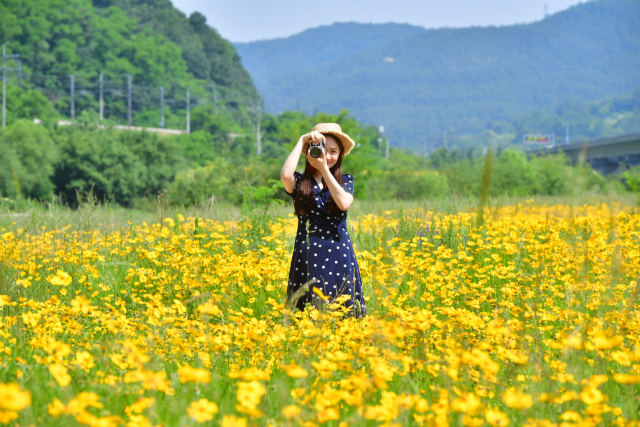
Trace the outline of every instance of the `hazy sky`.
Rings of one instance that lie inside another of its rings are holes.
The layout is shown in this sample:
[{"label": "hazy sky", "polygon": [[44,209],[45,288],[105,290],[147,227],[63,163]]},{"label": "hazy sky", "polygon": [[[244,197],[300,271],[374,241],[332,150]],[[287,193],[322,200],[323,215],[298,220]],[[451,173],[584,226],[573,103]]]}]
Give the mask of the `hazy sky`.
[{"label": "hazy sky", "polygon": [[171,0],[177,8],[188,14],[198,11],[207,17],[208,24],[217,29],[224,38],[234,42],[240,42],[285,37],[298,33],[308,28],[340,22],[384,23],[388,22],[407,23],[428,28],[504,25],[537,21],[543,17],[545,2],[549,15],[581,2],[576,0],[324,0],[320,1],[294,0]]}]

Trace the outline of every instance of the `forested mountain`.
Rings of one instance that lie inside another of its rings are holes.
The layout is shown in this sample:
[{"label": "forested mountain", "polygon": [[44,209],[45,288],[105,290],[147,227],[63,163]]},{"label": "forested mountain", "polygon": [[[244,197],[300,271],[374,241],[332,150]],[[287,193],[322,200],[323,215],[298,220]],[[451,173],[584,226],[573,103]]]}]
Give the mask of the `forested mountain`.
[{"label": "forested mountain", "polygon": [[235,43],[236,48],[243,60],[243,64],[249,69],[256,84],[261,87],[267,84],[271,78],[285,74],[314,69],[320,66],[334,62],[362,51],[386,44],[394,40],[404,38],[425,31],[423,28],[406,24],[397,24],[393,23],[383,24],[336,23],[332,25],[309,29],[292,37],[246,43]]},{"label": "forested mountain", "polygon": [[[427,135],[454,129],[457,134],[481,132],[492,121],[508,121],[538,110],[551,112],[557,104],[566,100],[594,101],[607,97],[627,94],[637,87],[640,64],[640,0],[595,0],[575,6],[533,24],[480,28],[424,30],[385,42],[363,49],[337,48],[341,56],[319,66],[315,62],[298,61],[307,68],[290,72],[291,65],[304,49],[299,43],[312,38],[308,51],[325,42],[329,44],[334,26],[343,34],[341,45],[348,47],[352,39],[357,41],[364,28],[371,32],[373,26],[350,23],[316,29],[311,37],[304,33],[286,39],[238,45],[243,61],[256,79],[268,105],[276,111],[295,108],[298,103],[303,111],[335,111],[346,107],[359,119],[368,123],[385,125],[393,144],[408,146],[422,142]],[[279,53],[264,65],[257,60],[252,44],[268,51],[270,45],[277,46]],[[271,71],[271,78],[263,83],[264,68]],[[283,65],[276,73],[275,62]]]},{"label": "forested mountain", "polygon": [[95,6],[105,9],[111,6],[116,6],[125,11],[128,16],[134,18],[139,24],[140,32],[148,28],[165,37],[179,46],[182,52],[182,56],[191,74],[196,78],[214,82],[219,85],[235,89],[249,96],[257,96],[251,78],[241,63],[240,58],[232,44],[222,38],[217,31],[206,24],[206,19],[200,12],[195,12],[187,18],[184,13],[175,8],[169,0],[92,0]]},{"label": "forested mountain", "polygon": [[[169,119],[173,110],[184,108],[186,88],[191,88],[192,107],[210,99],[208,84],[216,83],[221,95],[237,104],[257,98],[257,93],[233,46],[221,38],[215,30],[207,26],[203,16],[196,13],[189,18],[172,6],[169,0],[95,0],[0,0],[0,40],[8,42],[8,52],[22,55],[22,86],[42,92],[63,116],[69,116],[71,75],[74,75],[76,115],[85,110],[96,110],[99,85],[98,77],[102,71],[105,91],[105,117],[126,118],[127,75],[131,75],[134,124],[157,124],[157,114],[153,114],[153,123],[148,123],[150,110],[159,110],[159,88],[164,87]],[[18,84],[17,73],[11,72],[9,76],[12,87]],[[184,115],[172,124],[184,128]],[[22,91],[21,98],[30,93]],[[9,109],[21,101],[17,100]]]}]

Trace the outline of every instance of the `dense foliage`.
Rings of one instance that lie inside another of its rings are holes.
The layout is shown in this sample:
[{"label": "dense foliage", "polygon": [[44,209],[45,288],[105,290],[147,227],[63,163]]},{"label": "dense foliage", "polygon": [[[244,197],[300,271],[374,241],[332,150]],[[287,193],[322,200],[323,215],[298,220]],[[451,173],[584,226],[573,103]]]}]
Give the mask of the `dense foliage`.
[{"label": "dense foliage", "polygon": [[[597,0],[580,4],[535,23],[500,27],[426,30],[407,35],[385,26],[376,27],[380,33],[397,34],[399,38],[369,37],[380,42],[374,46],[362,44],[362,36],[375,32],[370,25],[351,23],[318,28],[289,38],[256,43],[238,45],[239,52],[256,81],[267,102],[275,111],[299,107],[305,111],[335,111],[346,107],[362,122],[386,125],[395,145],[419,146],[426,135],[455,129],[457,134],[481,132],[489,121],[507,121],[535,110],[549,110],[567,98],[590,101],[628,93],[638,87],[637,71],[640,67],[640,3],[634,0]],[[353,48],[335,50],[342,56],[321,55],[314,61],[298,61],[308,67],[291,71],[290,65],[299,58],[303,42],[309,52],[322,51],[322,45],[332,43],[334,32],[342,34],[344,42],[340,45]],[[281,64],[280,68],[261,66],[263,57],[271,58],[269,64]],[[325,88],[341,88],[329,92]]]},{"label": "dense foliage", "polygon": [[626,95],[608,98],[594,102],[589,102],[577,100],[566,100],[557,104],[553,111],[539,111],[514,119],[511,126],[504,128],[503,132],[514,132],[517,138],[526,133],[542,132],[547,133],[555,132],[557,143],[564,143],[566,131],[564,124],[569,123],[570,142],[598,139],[598,138],[636,133],[640,133],[640,86],[634,91]]},{"label": "dense foliage", "polygon": [[[263,123],[263,155],[256,156],[256,138],[246,134],[229,134],[237,123],[225,121],[223,116],[208,116],[211,120],[203,122],[203,129],[178,136],[161,136],[155,133],[101,129],[93,125],[56,127],[50,128],[25,120],[19,120],[11,124],[0,135],[0,196],[14,200],[23,197],[47,200],[55,195],[64,203],[76,205],[86,196],[113,201],[121,205],[145,208],[160,195],[170,204],[179,205],[203,204],[216,201],[240,204],[246,199],[246,192],[268,184],[270,179],[278,180],[283,162],[298,138],[318,122],[337,122],[359,142],[343,163],[343,171],[356,175],[355,196],[360,199],[396,200],[416,200],[436,198],[452,194],[467,197],[478,196],[485,160],[478,150],[438,148],[429,157],[417,156],[399,148],[392,148],[389,160],[383,157],[375,127],[361,125],[344,111],[336,116],[322,114],[312,117],[290,111],[279,116],[265,116]],[[496,152],[489,189],[490,195],[563,195],[588,190],[604,193],[620,188],[619,184],[589,169],[571,166],[563,155],[540,157],[513,148]],[[286,195],[281,188],[275,197],[286,200]],[[89,114],[81,118],[90,123]]]},{"label": "dense foliage", "polygon": [[[132,101],[134,124],[159,125],[159,87],[165,88],[168,127],[185,128],[184,114],[171,114],[186,107],[186,88],[190,86],[193,106],[209,101],[211,88],[206,84],[217,83],[220,96],[227,100],[220,103],[235,108],[258,96],[247,72],[242,66],[234,48],[207,25],[202,15],[195,13],[189,18],[174,8],[169,1],[96,1],[96,6],[89,0],[43,0],[1,0],[0,5],[0,40],[8,40],[8,53],[20,53],[23,63],[23,86],[41,91],[54,105],[61,116],[68,117],[70,113],[70,74],[75,76],[75,103],[76,115],[87,109],[96,110],[98,105],[99,73],[104,72],[105,98],[105,117],[126,123],[126,73],[132,76],[133,90]],[[10,73],[10,83],[17,84],[16,73]],[[31,113],[20,118],[33,118]]]}]

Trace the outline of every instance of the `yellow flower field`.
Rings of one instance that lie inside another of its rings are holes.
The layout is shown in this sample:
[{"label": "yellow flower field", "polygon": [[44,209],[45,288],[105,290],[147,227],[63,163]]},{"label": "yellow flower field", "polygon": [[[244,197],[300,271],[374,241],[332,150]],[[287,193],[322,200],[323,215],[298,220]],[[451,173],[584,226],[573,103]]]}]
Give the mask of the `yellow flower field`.
[{"label": "yellow flower field", "polygon": [[400,425],[425,426],[583,426],[598,425],[639,426],[640,385],[640,213],[615,204],[582,207],[522,205],[489,210],[480,221],[474,213],[443,214],[419,210],[366,216],[350,220],[370,314],[362,319],[344,318],[339,305],[301,313],[290,312],[284,298],[296,218],[274,220],[264,235],[246,223],[209,221],[195,218],[164,218],[163,223],[135,225],[105,234],[100,227],[83,233],[64,228],[29,234],[15,226],[0,231],[0,352],[3,360],[0,393],[0,423],[27,426],[67,425],[147,427],[152,426],[383,426]]}]

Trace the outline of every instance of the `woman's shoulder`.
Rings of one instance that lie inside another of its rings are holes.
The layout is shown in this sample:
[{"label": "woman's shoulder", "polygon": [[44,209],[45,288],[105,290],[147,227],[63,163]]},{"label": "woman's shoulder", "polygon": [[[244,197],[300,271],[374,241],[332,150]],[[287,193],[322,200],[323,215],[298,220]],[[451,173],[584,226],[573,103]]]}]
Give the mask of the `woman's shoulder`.
[{"label": "woman's shoulder", "polygon": [[350,174],[344,173],[342,173],[342,177],[344,181],[345,179],[349,180],[353,180],[354,178],[354,176]]}]

